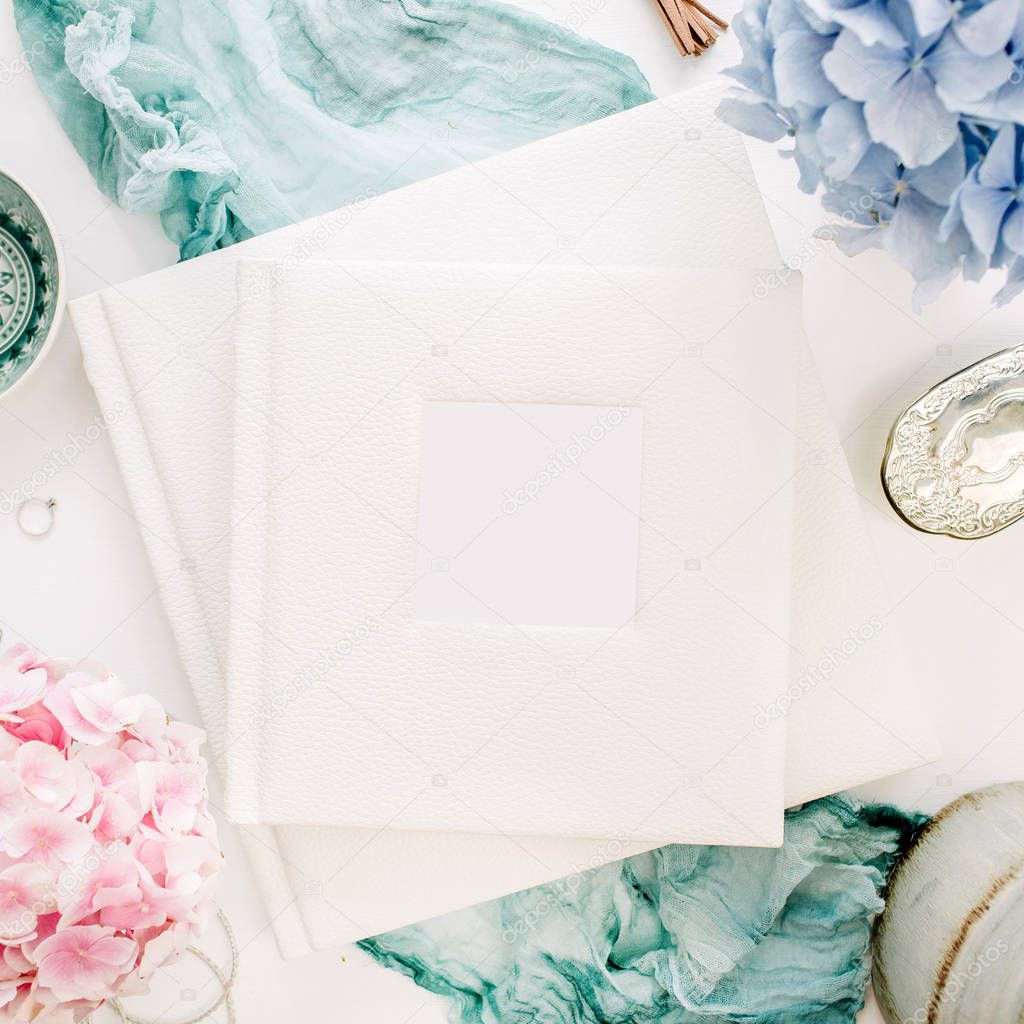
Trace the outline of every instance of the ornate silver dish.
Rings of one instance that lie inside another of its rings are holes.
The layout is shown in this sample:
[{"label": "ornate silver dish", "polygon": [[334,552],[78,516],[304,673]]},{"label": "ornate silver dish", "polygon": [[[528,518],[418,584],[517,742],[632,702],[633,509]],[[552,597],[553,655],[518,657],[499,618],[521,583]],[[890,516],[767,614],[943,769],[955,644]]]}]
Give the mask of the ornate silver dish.
[{"label": "ornate silver dish", "polygon": [[882,483],[888,498],[901,517],[910,525],[922,531],[963,539],[974,539],[996,533],[1024,516],[1024,344],[995,353],[941,381],[910,405],[893,423],[882,462]]}]

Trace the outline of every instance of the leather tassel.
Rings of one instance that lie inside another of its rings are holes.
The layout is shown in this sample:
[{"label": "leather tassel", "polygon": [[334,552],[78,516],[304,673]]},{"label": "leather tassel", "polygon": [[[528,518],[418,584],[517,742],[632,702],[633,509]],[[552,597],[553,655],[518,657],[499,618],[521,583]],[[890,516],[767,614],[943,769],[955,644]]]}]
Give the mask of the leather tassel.
[{"label": "leather tassel", "polygon": [[653,0],[681,56],[698,56],[716,41],[720,30],[728,29],[727,23],[712,13],[697,0]]}]

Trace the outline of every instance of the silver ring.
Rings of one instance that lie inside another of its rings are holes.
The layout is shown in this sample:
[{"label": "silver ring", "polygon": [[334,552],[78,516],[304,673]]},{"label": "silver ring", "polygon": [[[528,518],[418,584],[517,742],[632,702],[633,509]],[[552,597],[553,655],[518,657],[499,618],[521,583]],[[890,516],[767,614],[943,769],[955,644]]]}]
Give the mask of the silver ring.
[{"label": "silver ring", "polygon": [[35,538],[44,536],[52,530],[55,522],[55,510],[57,502],[54,498],[46,499],[32,498],[24,501],[18,506],[17,517],[18,526],[25,535]]}]

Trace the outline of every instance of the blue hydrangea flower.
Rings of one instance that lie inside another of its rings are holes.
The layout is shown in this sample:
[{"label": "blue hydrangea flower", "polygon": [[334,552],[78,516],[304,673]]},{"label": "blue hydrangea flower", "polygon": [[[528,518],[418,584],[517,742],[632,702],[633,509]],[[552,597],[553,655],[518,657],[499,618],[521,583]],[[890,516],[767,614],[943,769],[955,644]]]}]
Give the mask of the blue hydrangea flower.
[{"label": "blue hydrangea flower", "polygon": [[982,58],[963,47],[952,30],[944,32],[932,43],[910,31],[902,46],[892,48],[884,44],[865,46],[851,29],[844,29],[823,59],[824,72],[843,95],[861,102],[871,138],[890,147],[909,168],[928,164],[939,158],[958,138],[959,115],[948,100],[959,95],[968,101],[979,101],[1007,81],[1012,67],[1005,52]]},{"label": "blue hydrangea flower", "polygon": [[1024,254],[1024,181],[1022,177],[1020,142],[1020,129],[1016,126],[1006,126],[999,131],[983,159],[978,162],[954,192],[943,225],[943,233],[949,233],[959,222],[964,225],[974,246],[990,259],[1002,245],[1015,255]]},{"label": "blue hydrangea flower", "polygon": [[850,254],[872,247],[883,248],[916,278],[915,302],[928,301],[958,273],[975,280],[991,267],[1007,268],[1008,280],[996,299],[1004,303],[1024,289],[1024,178],[1022,160],[1024,113],[1024,0],[751,0],[734,23],[743,48],[743,62],[729,72],[743,87],[722,103],[719,116],[743,131],[769,142],[790,141],[784,152],[797,161],[803,190],[823,190],[823,206],[840,219],[828,229],[840,247]]},{"label": "blue hydrangea flower", "polygon": [[1005,48],[1019,16],[1019,5],[1016,0],[997,0],[987,3],[976,0],[969,2],[962,0],[911,0],[910,5],[919,31],[926,36],[941,32],[948,26],[952,26],[955,39],[969,51],[980,56],[992,56]]}]

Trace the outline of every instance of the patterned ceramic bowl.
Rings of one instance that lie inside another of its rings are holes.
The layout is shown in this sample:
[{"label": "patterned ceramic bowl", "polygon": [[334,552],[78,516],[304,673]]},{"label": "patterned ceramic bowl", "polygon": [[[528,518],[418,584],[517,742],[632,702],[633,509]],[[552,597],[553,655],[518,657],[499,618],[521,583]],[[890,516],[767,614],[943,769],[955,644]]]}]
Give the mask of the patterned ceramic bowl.
[{"label": "patterned ceramic bowl", "polygon": [[8,393],[31,373],[53,342],[63,313],[64,271],[54,230],[37,202],[22,186],[0,170],[0,396]]}]

